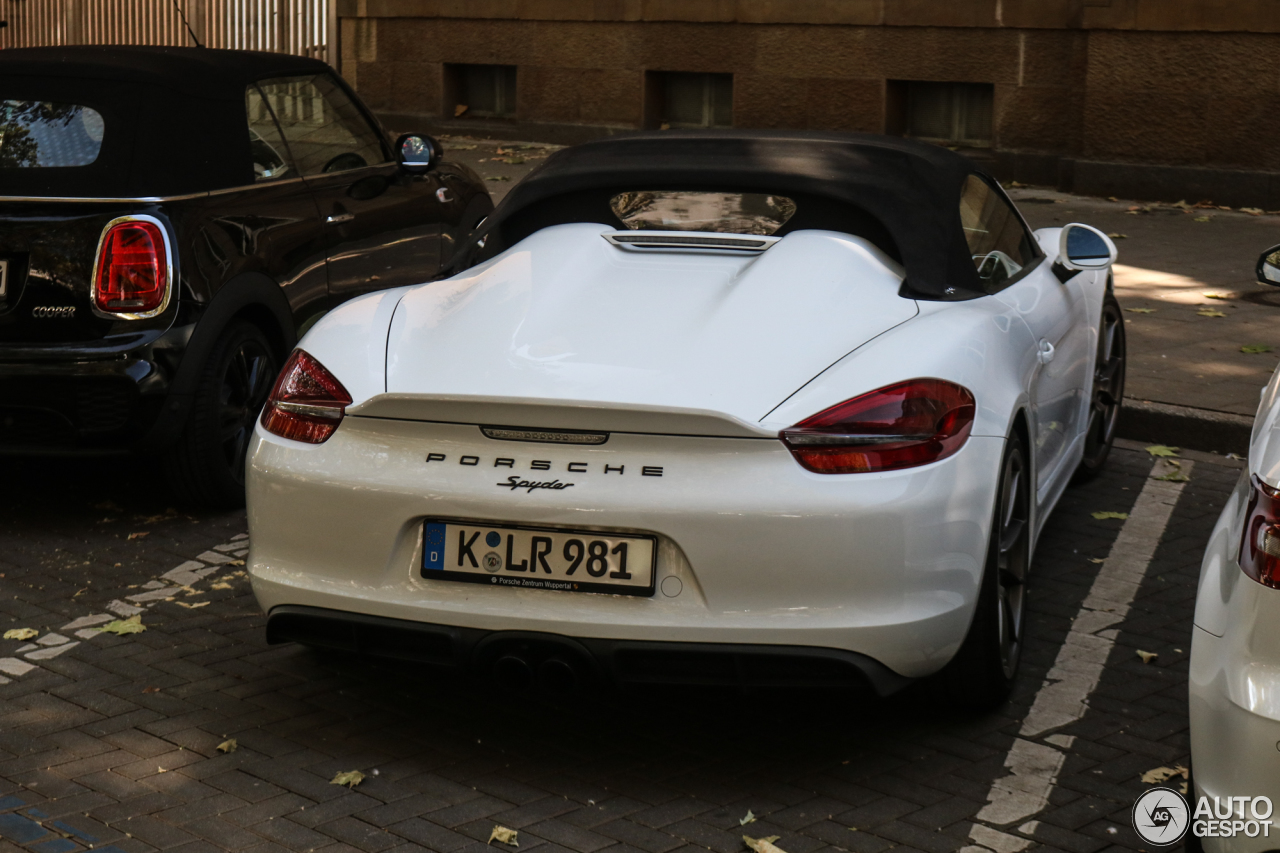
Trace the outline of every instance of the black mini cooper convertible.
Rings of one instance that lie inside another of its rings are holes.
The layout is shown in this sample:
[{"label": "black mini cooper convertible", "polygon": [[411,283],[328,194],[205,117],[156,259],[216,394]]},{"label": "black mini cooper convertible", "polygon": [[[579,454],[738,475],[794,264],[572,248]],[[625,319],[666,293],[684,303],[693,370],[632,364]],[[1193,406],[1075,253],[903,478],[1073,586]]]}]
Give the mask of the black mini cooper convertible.
[{"label": "black mini cooper convertible", "polygon": [[178,493],[193,502],[227,506],[243,500],[244,454],[256,418],[286,355],[309,325],[339,302],[368,291],[429,281],[450,261],[454,249],[493,208],[482,181],[466,167],[442,161],[440,145],[425,134],[405,134],[394,143],[348,85],[321,61],[285,55],[192,48],[76,47],[0,50],[0,454],[159,453]]}]

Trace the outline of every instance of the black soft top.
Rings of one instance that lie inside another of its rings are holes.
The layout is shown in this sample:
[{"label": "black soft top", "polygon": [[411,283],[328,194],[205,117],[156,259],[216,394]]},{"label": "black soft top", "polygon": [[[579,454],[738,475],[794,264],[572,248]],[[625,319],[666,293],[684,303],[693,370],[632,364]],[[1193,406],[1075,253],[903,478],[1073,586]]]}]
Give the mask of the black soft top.
[{"label": "black soft top", "polygon": [[87,105],[102,114],[105,127],[101,152],[95,162],[84,167],[0,169],[0,196],[115,197],[164,196],[251,184],[253,179],[245,110],[245,88],[249,83],[272,77],[309,75],[329,71],[329,65],[315,59],[273,53],[194,48],[135,46],[75,46],[8,49],[0,51],[0,100],[32,100]]},{"label": "black soft top", "polygon": [[624,134],[558,151],[510,192],[477,234],[484,248],[462,253],[456,268],[490,257],[543,227],[572,222],[597,222],[622,227],[608,203],[615,193],[632,190],[660,190],[765,192],[794,198],[798,212],[777,234],[806,229],[826,229],[861,235],[902,263],[906,271],[903,295],[930,300],[963,300],[985,294],[970,255],[960,219],[960,198],[965,179],[978,171],[968,158],[940,147],[887,136],[797,131],[667,131]]}]

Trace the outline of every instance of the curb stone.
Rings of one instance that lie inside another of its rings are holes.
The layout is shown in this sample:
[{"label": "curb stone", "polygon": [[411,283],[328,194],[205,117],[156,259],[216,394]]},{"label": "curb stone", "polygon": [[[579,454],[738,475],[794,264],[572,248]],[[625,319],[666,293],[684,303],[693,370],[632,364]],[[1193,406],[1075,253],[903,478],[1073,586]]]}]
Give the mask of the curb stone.
[{"label": "curb stone", "polygon": [[1125,398],[1117,427],[1117,437],[1138,440],[1156,440],[1170,445],[1218,453],[1247,454],[1254,420],[1247,416],[1210,410]]}]

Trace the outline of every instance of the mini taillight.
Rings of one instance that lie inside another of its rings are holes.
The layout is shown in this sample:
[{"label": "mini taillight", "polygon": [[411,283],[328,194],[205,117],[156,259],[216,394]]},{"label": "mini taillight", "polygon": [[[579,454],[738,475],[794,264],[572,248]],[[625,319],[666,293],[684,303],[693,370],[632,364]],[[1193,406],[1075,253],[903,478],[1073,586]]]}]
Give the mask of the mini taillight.
[{"label": "mini taillight", "polygon": [[957,452],[967,441],[975,415],[975,402],[972,393],[962,386],[940,379],[921,378],[890,385],[833,406],[780,433],[780,437],[800,464],[814,473],[832,474],[888,471],[919,466],[945,458]]},{"label": "mini taillight", "polygon": [[314,444],[323,443],[336,431],[344,416],[346,406],[352,404],[352,398],[339,381],[322,365],[305,351],[298,349],[293,352],[281,371],[263,411],[261,422],[266,430],[281,437]]},{"label": "mini taillight", "polygon": [[1239,563],[1245,574],[1264,585],[1274,588],[1280,588],[1280,491],[1265,484],[1254,474],[1251,478],[1252,490],[1246,513],[1246,522],[1241,541]]},{"label": "mini taillight", "polygon": [[166,304],[168,292],[168,261],[163,233],[159,225],[146,220],[125,220],[109,226],[101,241],[96,266],[94,289],[94,301],[97,308],[104,312],[118,314],[145,314],[157,311]]}]

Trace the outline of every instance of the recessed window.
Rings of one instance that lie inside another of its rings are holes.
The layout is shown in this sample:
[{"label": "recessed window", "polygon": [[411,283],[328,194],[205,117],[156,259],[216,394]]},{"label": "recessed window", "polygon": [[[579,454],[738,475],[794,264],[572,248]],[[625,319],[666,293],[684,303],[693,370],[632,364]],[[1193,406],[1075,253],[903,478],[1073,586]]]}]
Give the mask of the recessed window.
[{"label": "recessed window", "polygon": [[780,229],[796,212],[796,203],[788,197],[756,193],[686,191],[630,191],[614,196],[610,202],[612,210],[626,228],[634,230],[661,230],[730,233],[770,236]]},{"label": "recessed window", "polygon": [[665,72],[655,74],[652,82],[660,96],[659,122],[669,127],[733,127],[733,78],[731,74],[713,74]]},{"label": "recessed window", "polygon": [[901,84],[905,95],[905,136],[952,145],[975,147],[989,147],[992,143],[994,87],[990,84],[921,82],[908,81]]},{"label": "recessed window", "polygon": [[453,96],[452,112],[455,117],[504,118],[515,118],[517,69],[515,65],[488,65],[457,64],[445,66]]}]

